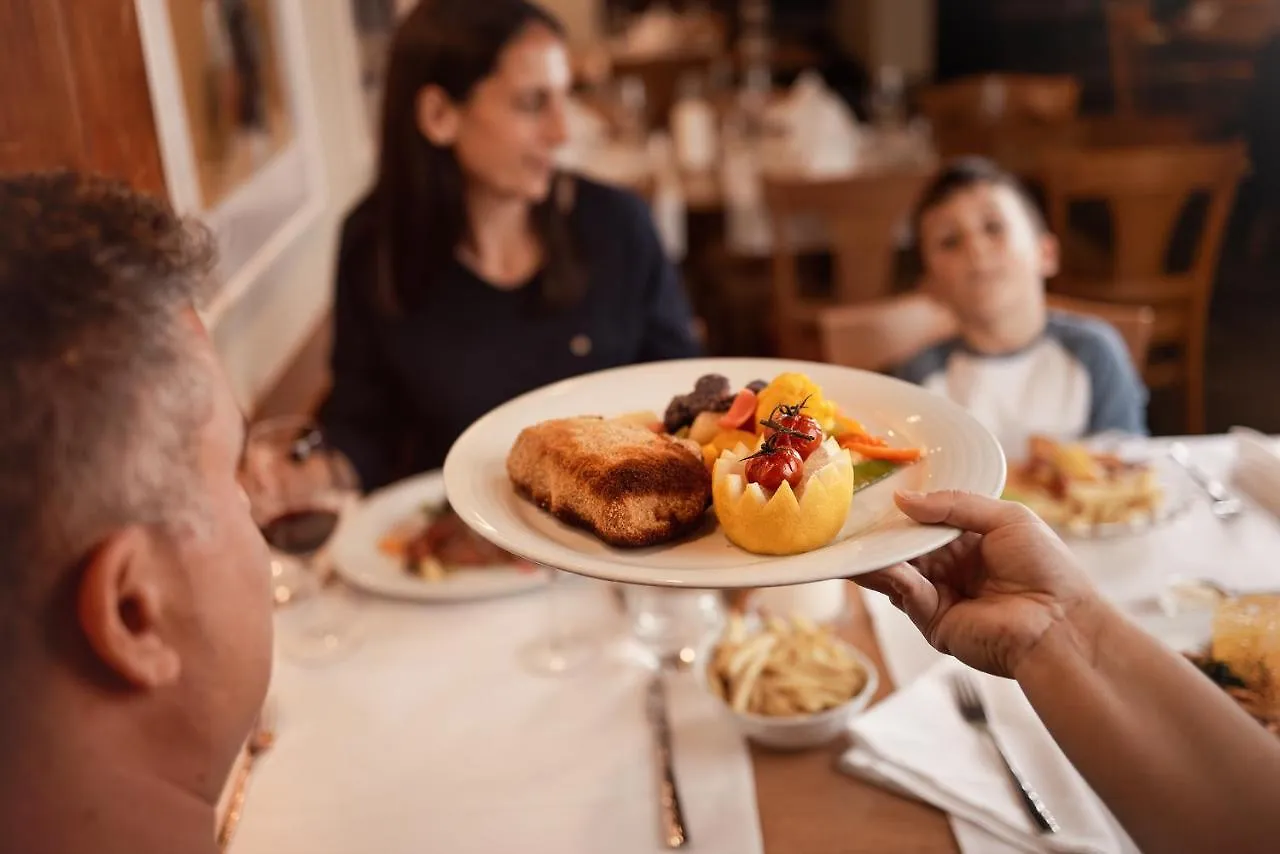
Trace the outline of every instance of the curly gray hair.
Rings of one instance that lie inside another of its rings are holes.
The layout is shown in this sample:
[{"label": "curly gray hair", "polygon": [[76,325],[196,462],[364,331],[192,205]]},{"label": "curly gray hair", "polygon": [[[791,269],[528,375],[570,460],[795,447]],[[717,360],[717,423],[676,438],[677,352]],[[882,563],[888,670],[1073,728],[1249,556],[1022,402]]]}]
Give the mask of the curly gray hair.
[{"label": "curly gray hair", "polygon": [[205,228],[177,216],[165,203],[137,194],[118,182],[66,173],[0,177],[0,529],[0,596],[11,596],[53,583],[58,575],[81,562],[106,535],[124,525],[169,523],[196,498],[187,487],[196,462],[191,432],[210,412],[209,388],[179,316],[199,298],[214,266],[215,250]]}]

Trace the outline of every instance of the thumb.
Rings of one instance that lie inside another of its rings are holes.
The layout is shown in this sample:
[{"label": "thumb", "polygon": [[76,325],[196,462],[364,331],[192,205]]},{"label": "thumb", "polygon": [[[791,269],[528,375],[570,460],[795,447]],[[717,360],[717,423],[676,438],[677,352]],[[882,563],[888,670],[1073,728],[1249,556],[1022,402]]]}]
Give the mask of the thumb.
[{"label": "thumb", "polygon": [[1023,505],[960,491],[943,491],[928,494],[908,492],[900,492],[895,495],[897,505],[908,517],[922,524],[933,525],[945,525],[984,535],[998,528],[1027,521],[1030,513]]}]

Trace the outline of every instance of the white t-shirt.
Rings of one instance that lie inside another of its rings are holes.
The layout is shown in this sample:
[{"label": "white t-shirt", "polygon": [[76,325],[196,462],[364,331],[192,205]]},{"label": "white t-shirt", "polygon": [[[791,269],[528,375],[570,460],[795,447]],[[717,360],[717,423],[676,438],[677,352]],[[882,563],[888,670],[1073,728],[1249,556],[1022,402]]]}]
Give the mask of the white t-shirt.
[{"label": "white t-shirt", "polygon": [[1012,354],[992,356],[973,353],[958,338],[924,351],[897,370],[895,374],[945,396],[964,407],[994,434],[1010,457],[1022,458],[1031,435],[1043,435],[1067,441],[1106,431],[1145,434],[1146,391],[1116,330],[1104,322],[1056,313],[1049,318],[1044,333],[1028,346]]}]

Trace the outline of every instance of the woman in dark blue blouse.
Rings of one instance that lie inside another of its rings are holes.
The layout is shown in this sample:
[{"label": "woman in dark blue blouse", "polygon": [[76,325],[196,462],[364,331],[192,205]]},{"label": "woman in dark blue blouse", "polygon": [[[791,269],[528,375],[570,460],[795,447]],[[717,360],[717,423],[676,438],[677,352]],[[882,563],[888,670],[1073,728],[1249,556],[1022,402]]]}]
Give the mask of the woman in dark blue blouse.
[{"label": "woman in dark blue blouse", "polygon": [[541,9],[521,0],[424,0],[405,20],[394,38],[386,86],[379,171],[373,192],[351,213],[343,229],[337,276],[332,391],[320,414],[332,441],[352,458],[367,489],[441,465],[452,442],[474,419],[514,396],[559,379],[608,367],[699,354],[688,300],[661,246],[645,203],[630,193],[557,172],[554,157],[565,141],[565,111],[571,79],[560,23]]}]

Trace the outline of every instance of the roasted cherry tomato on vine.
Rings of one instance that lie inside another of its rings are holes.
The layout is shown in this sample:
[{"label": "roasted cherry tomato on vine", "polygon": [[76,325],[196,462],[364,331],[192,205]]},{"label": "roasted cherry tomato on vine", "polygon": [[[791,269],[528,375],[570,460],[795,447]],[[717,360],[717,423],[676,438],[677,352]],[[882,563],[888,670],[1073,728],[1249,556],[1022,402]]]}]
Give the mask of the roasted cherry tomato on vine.
[{"label": "roasted cherry tomato on vine", "polygon": [[766,427],[768,433],[777,435],[777,446],[788,447],[796,449],[803,459],[807,459],[823,443],[824,433],[815,418],[804,414],[782,415],[773,420],[787,431],[779,433]]},{"label": "roasted cherry tomato on vine", "polygon": [[776,408],[769,419],[763,422],[765,437],[773,437],[776,447],[791,447],[798,451],[803,459],[806,459],[821,446],[824,439],[824,432],[815,418],[804,413],[808,398],[796,405],[781,405]]},{"label": "roasted cherry tomato on vine", "polygon": [[759,452],[748,459],[745,470],[748,483],[758,483],[763,489],[774,491],[780,488],[783,482],[790,483],[793,489],[798,487],[802,479],[804,462],[799,452],[793,448],[774,446],[768,443]]}]

